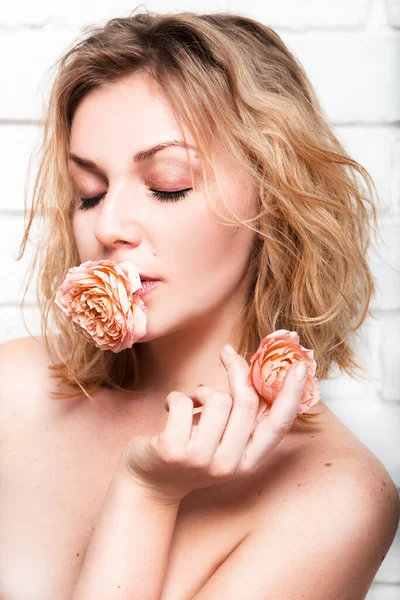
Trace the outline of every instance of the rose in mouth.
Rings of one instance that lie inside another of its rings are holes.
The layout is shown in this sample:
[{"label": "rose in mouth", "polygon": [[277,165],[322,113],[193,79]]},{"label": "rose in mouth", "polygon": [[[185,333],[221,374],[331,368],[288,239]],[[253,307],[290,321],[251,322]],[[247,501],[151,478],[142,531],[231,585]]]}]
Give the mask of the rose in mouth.
[{"label": "rose in mouth", "polygon": [[71,320],[74,330],[81,333],[101,350],[110,350],[116,353],[132,346],[135,342],[146,334],[147,328],[147,307],[136,292],[140,289],[142,285],[138,271],[132,263],[115,263],[109,260],[87,261],[78,266],[70,268],[63,283],[57,290],[54,302]]}]

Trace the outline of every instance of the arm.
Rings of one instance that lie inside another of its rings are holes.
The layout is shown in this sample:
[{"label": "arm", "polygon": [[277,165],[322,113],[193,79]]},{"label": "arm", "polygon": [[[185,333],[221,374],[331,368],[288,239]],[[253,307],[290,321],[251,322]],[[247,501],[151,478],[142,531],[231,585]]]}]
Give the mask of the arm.
[{"label": "arm", "polygon": [[104,503],[91,538],[74,593],[71,600],[109,600],[115,598],[119,600],[155,600],[160,598],[164,583],[169,556],[169,552],[177,515],[179,503],[167,503],[152,497],[133,481],[121,460],[109,486]]}]

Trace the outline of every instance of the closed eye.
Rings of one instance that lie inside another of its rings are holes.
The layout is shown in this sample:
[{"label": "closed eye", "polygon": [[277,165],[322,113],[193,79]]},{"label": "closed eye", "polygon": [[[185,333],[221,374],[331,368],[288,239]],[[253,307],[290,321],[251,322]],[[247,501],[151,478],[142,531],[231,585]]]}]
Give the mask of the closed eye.
[{"label": "closed eye", "polygon": [[[186,197],[193,188],[188,188],[171,192],[156,190],[150,190],[153,195],[157,199],[162,202],[176,202]],[[93,197],[87,198],[80,198],[81,204],[78,208],[82,210],[87,210],[96,206],[101,199],[107,194],[103,193]]]}]

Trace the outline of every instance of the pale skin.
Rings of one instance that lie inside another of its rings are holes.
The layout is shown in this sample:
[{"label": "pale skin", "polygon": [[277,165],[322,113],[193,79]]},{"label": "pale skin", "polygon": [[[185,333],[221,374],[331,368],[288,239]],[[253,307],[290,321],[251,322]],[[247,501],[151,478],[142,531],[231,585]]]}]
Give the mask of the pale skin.
[{"label": "pale skin", "polygon": [[[292,424],[301,398],[298,388],[286,393],[286,404],[277,403],[274,414],[254,431],[260,399],[254,388],[246,382],[249,366],[239,354],[230,362],[229,387],[216,359],[223,344],[228,342],[247,288],[245,266],[255,234],[244,229],[231,230],[216,222],[206,204],[199,180],[192,197],[162,207],[149,196],[148,188],[161,188],[153,181],[157,177],[163,191],[190,187],[187,154],[183,148],[168,148],[155,155],[153,163],[132,167],[130,156],[124,153],[133,140],[140,140],[142,149],[153,143],[180,137],[167,106],[146,79],[135,77],[106,91],[97,91],[79,106],[72,125],[70,151],[73,156],[88,157],[109,174],[107,196],[88,210],[74,209],[73,226],[81,261],[107,259],[119,262],[131,260],[143,272],[167,279],[148,299],[148,332],[141,342],[144,347],[141,364],[153,398],[161,393],[171,411],[164,430],[159,436],[136,438],[129,445],[125,459],[134,482],[159,499],[176,505],[191,491],[236,477],[251,474],[264,455],[269,453]],[[224,191],[235,209],[247,210],[251,189],[234,163],[222,155],[225,168]],[[79,581],[77,598],[93,592],[104,540],[99,533],[97,545],[91,547]],[[158,579],[153,576],[146,584],[155,587],[142,592],[157,597],[161,592],[164,573]],[[204,418],[193,426],[193,400],[204,405]],[[104,194],[104,180],[99,189],[81,191],[83,197]],[[200,388],[193,384],[199,377],[208,384]],[[138,555],[135,561],[131,558],[140,573],[143,567]],[[189,388],[192,398],[182,392],[170,393],[171,389],[184,390]],[[119,572],[115,579],[122,581],[128,574]],[[246,452],[245,447],[254,430],[253,441]],[[89,181],[80,172],[80,186]],[[76,173],[76,162],[71,161],[71,174]],[[136,581],[130,566],[130,582]]]},{"label": "pale skin", "polygon": [[[228,393],[229,387],[225,372],[219,360],[219,350],[227,343],[237,346],[238,340],[233,337],[233,327],[237,322],[249,284],[246,265],[256,233],[244,227],[228,227],[220,223],[206,203],[200,169],[200,160],[195,150],[170,147],[159,152],[150,159],[133,164],[132,155],[160,143],[182,138],[171,111],[153,84],[137,75],[106,90],[96,90],[82,100],[73,119],[69,152],[96,163],[103,173],[85,169],[70,160],[70,171],[81,198],[106,194],[98,204],[88,210],[76,209],[73,216],[73,229],[81,261],[107,259],[117,262],[132,261],[140,271],[162,279],[161,285],[144,298],[149,310],[147,335],[138,342],[145,391],[158,398],[155,409],[162,412],[165,396],[174,389],[189,394],[200,382]],[[223,193],[233,210],[243,217],[254,213],[255,197],[249,182],[236,164],[221,149],[218,160],[223,169]],[[176,202],[160,202],[150,190],[166,192],[193,188],[186,196]],[[213,187],[214,200],[222,211],[222,201]],[[185,130],[188,144],[195,145],[190,133]],[[189,158],[193,167],[194,183],[190,178]]]},{"label": "pale skin", "polygon": [[[118,599],[217,600],[299,600],[356,600],[363,599],[393,539],[400,511],[396,488],[380,461],[319,401],[320,424],[310,431],[293,422],[303,388],[290,372],[268,417],[258,422],[259,397],[246,383],[247,363],[241,356],[224,354],[224,344],[238,345],[232,333],[246,293],[245,264],[255,234],[244,228],[227,228],[216,222],[205,201],[194,153],[195,190],[178,202],[165,205],[151,195],[150,189],[169,191],[192,188],[185,149],[167,148],[145,163],[132,163],[132,154],[166,140],[181,139],[171,113],[156,89],[137,76],[85,97],[74,117],[69,150],[98,164],[102,173],[70,164],[70,173],[82,197],[108,194],[88,211],[75,209],[72,223],[81,260],[133,261],[141,271],[163,279],[160,287],[143,299],[149,306],[148,332],[138,345],[145,380],[140,393],[120,394],[100,389],[95,408],[84,399],[50,402],[45,393],[55,388],[47,373],[48,360],[40,343],[20,339],[0,345],[1,393],[1,450],[0,539],[0,593],[5,600],[31,598],[46,600]],[[244,216],[253,212],[252,191],[243,173],[221,152],[225,193],[233,207]],[[201,414],[193,415],[194,407],[201,407]]]},{"label": "pale skin", "polygon": [[[181,500],[190,492],[200,488],[237,480],[263,473],[268,455],[278,444],[291,427],[302,396],[307,368],[296,374],[293,366],[289,371],[279,394],[268,416],[257,423],[258,394],[246,380],[249,368],[245,360],[236,353],[222,351],[223,363],[228,373],[231,394],[223,394],[207,387],[197,388],[190,396],[177,392],[168,395],[166,402],[169,412],[167,423],[163,431],[156,436],[144,436],[133,439],[122,455],[115,482],[110,491],[94,534],[72,600],[82,600],[89,597],[106,598],[120,585],[125,590],[120,593],[123,598],[160,598],[162,591],[176,516]],[[118,494],[118,483],[122,486],[122,480],[129,480],[133,502],[139,498],[138,510],[144,519],[142,502],[145,508],[153,507],[147,523],[149,529],[143,528],[144,537],[156,522],[164,532],[162,540],[157,536],[152,544],[142,536],[136,537],[137,527],[130,528],[131,515],[124,520],[120,512],[126,508]],[[198,427],[192,427],[194,399],[199,401],[203,408]],[[107,579],[99,581],[98,572],[107,571]],[[158,559],[157,567],[151,559],[156,555]],[[116,553],[121,560],[115,560]],[[112,564],[112,571],[107,567]]]}]

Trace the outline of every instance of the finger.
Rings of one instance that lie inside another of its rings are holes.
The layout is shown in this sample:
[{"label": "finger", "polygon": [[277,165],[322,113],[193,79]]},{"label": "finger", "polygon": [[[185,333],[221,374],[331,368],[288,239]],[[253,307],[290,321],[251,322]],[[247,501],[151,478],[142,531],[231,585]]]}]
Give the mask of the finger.
[{"label": "finger", "polygon": [[246,360],[240,355],[236,353],[232,354],[222,350],[221,357],[224,365],[227,371],[233,404],[228,424],[224,433],[217,453],[222,460],[228,460],[234,465],[239,464],[242,459],[248,443],[249,437],[253,431],[259,405],[259,397],[254,387],[248,382],[249,366]]},{"label": "finger", "polygon": [[193,419],[193,402],[186,394],[175,391],[167,395],[166,403],[169,408],[169,412],[167,422],[161,436],[164,442],[175,449],[183,451],[186,447],[191,435]]},{"label": "finger", "polygon": [[[192,398],[193,402],[193,404],[195,407],[192,414],[196,414],[201,413],[203,403],[195,396],[191,394],[186,394],[187,396]],[[164,407],[167,412],[169,411],[171,399],[170,400],[170,395],[171,394],[167,395],[164,401]],[[204,387],[204,384],[199,384],[198,388]]]},{"label": "finger", "polygon": [[203,456],[211,458],[215,454],[228,421],[232,405],[232,399],[230,395],[213,389],[206,386],[199,387],[189,396],[202,404],[201,413],[196,430],[192,435],[191,442],[191,446],[199,453]]},{"label": "finger", "polygon": [[[286,375],[281,388],[274,402],[271,407],[268,415],[262,421],[258,423],[254,431],[243,460],[243,467],[246,471],[250,470],[272,451],[289,431],[296,417],[299,406],[305,390],[306,376],[301,382],[297,377],[294,371],[294,365],[292,365]],[[304,373],[307,375],[307,368]]]}]

